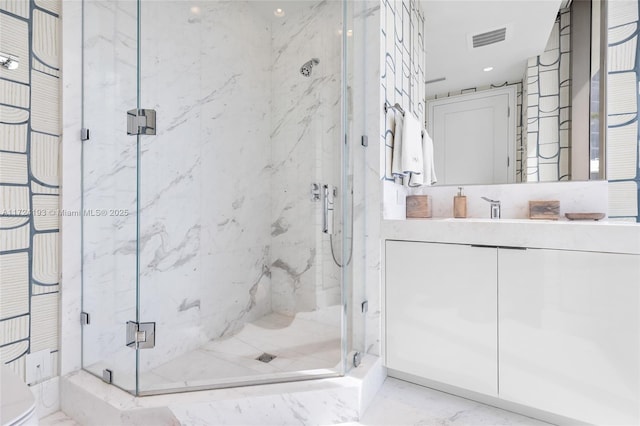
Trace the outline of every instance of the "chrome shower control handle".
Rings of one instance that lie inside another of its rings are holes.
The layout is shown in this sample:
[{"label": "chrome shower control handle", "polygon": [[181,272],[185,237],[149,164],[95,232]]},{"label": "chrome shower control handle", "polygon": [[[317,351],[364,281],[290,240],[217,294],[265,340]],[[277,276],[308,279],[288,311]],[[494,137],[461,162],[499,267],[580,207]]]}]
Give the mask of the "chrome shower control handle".
[{"label": "chrome shower control handle", "polygon": [[323,187],[323,232],[329,234],[333,234],[334,224],[334,205],[336,192],[336,188],[331,185],[326,185],[326,183]]},{"label": "chrome shower control handle", "polygon": [[499,200],[493,200],[486,197],[480,197],[484,200],[490,203],[490,214],[491,219],[499,219],[501,216],[501,205]]}]

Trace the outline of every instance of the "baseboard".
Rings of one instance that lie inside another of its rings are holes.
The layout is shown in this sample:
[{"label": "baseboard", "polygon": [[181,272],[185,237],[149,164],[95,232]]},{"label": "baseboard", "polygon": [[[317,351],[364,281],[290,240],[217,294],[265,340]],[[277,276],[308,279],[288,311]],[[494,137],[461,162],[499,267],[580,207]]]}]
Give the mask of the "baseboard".
[{"label": "baseboard", "polygon": [[430,388],[439,391],[463,398],[478,402],[528,417],[561,426],[581,426],[590,424],[578,420],[566,417],[542,410],[498,398],[439,382],[423,378],[389,368],[387,371],[388,376]]}]

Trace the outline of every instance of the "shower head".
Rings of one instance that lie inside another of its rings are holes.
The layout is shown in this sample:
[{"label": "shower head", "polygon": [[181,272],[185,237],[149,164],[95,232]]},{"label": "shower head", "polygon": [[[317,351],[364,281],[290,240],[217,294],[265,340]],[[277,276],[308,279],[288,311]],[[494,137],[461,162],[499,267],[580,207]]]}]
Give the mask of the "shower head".
[{"label": "shower head", "polygon": [[310,77],[312,70],[313,66],[319,64],[319,59],[317,58],[312,58],[312,59],[303,64],[301,68],[300,69],[300,73],[304,76],[306,77]]}]

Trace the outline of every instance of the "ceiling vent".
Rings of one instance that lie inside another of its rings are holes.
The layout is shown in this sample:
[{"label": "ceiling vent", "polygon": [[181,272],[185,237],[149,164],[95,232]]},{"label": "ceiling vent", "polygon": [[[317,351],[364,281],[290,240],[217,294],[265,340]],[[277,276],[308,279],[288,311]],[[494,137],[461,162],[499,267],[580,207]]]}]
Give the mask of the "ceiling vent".
[{"label": "ceiling vent", "polygon": [[483,33],[474,35],[472,37],[472,44],[473,48],[477,48],[493,44],[504,41],[506,37],[506,33],[507,27],[502,28]]}]

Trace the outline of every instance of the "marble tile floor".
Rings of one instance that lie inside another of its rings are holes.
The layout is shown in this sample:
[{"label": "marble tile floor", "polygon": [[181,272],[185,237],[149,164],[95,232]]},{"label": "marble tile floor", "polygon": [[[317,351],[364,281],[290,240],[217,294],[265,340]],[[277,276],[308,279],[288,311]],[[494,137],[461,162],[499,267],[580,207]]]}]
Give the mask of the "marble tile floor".
[{"label": "marble tile floor", "polygon": [[[341,331],[339,306],[312,312],[301,312],[294,317],[273,313],[247,324],[237,333],[225,339],[211,341],[197,349],[181,355],[167,362],[141,373],[140,378],[140,389],[144,391],[181,388],[188,386],[198,386],[228,381],[240,382],[254,378],[278,377],[300,371],[317,370],[330,373],[339,367],[341,356],[340,337]],[[127,389],[133,389],[135,378],[133,372],[123,379],[121,373],[117,385]],[[264,353],[276,355],[274,359],[267,363],[255,359]],[[97,372],[102,371],[103,366],[96,364],[88,369]]]},{"label": "marble tile floor", "polygon": [[393,378],[388,377],[360,421],[343,425],[390,426],[418,425],[457,426],[550,426],[548,423],[494,407]]},{"label": "marble tile floor", "polygon": [[39,420],[39,426],[80,426],[79,424],[69,417],[62,411],[58,411],[45,417]]},{"label": "marble tile floor", "polygon": [[[392,378],[387,378],[366,412],[359,422],[343,423],[342,426],[354,426],[358,425],[375,426],[403,426],[407,425],[440,426],[550,426],[544,422],[469,400]],[[40,426],[77,426],[79,425],[60,411],[40,420]]]}]

